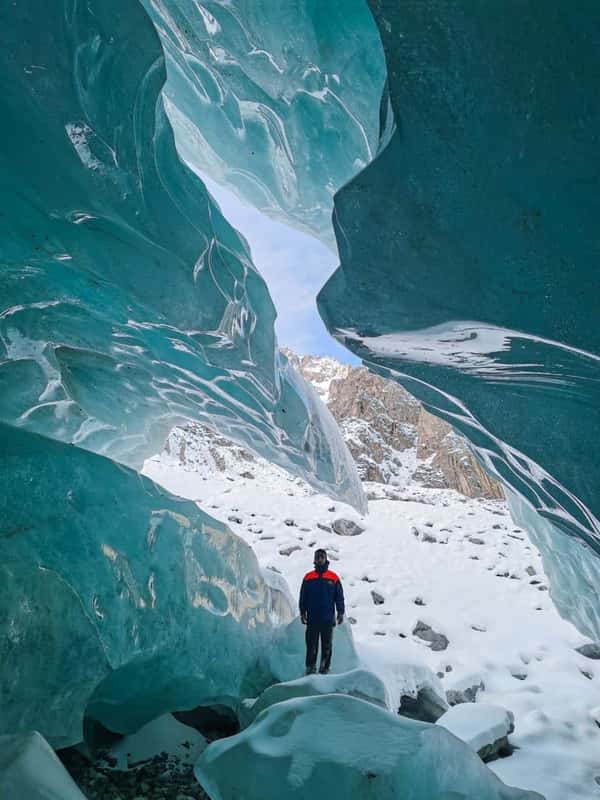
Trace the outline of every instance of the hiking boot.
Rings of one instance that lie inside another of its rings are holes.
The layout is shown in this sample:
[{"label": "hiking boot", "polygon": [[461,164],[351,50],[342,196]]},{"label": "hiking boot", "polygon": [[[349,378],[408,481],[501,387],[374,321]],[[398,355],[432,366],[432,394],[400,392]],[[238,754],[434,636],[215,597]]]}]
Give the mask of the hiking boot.
[{"label": "hiking boot", "polygon": [[329,674],[329,669],[325,668],[321,668],[320,670],[319,668],[319,674],[325,675]]},{"label": "hiking boot", "polygon": [[307,667],[305,673],[305,675],[309,675],[316,674],[316,667]]}]

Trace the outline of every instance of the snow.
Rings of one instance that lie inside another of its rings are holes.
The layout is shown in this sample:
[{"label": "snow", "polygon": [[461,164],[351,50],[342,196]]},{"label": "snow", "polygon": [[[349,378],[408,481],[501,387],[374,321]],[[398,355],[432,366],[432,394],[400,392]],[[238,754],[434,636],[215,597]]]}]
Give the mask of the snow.
[{"label": "snow", "polygon": [[[258,458],[252,465],[231,459],[225,472],[183,470],[174,457],[162,455],[146,462],[145,473],[175,493],[197,500],[203,509],[224,521],[232,514],[242,521],[229,523],[233,531],[252,545],[262,567],[281,573],[296,597],[303,575],[311,568],[314,548],[325,547],[334,570],[341,576],[346,598],[346,622],[334,634],[334,659],[342,629],[350,625],[359,657],[365,667],[381,676],[396,707],[402,694],[416,695],[419,686],[431,685],[438,693],[483,682],[485,688],[477,693],[477,704],[505,707],[515,715],[515,730],[509,741],[518,748],[511,756],[489,764],[505,783],[540,792],[549,800],[591,800],[600,796],[595,776],[600,774],[600,730],[591,711],[600,707],[600,666],[573,649],[588,640],[558,614],[550,598],[540,556],[525,532],[514,525],[505,502],[468,499],[448,489],[428,489],[408,481],[401,487],[365,484],[370,497],[369,513],[363,517],[349,507],[313,491],[306,484]],[[419,619],[450,640],[446,650],[436,652],[411,632]],[[360,536],[342,537],[318,528],[317,523],[329,526],[340,516],[355,521],[366,529]],[[302,643],[290,651],[281,681],[303,675]],[[383,604],[374,605],[371,589],[385,598]],[[294,545],[301,547],[285,556],[279,551]],[[254,480],[239,476],[250,467]]]},{"label": "snow", "polygon": [[134,734],[125,737],[117,742],[110,750],[110,755],[116,759],[115,769],[126,770],[163,752],[177,757],[182,764],[193,764],[207,745],[207,740],[196,730],[179,722],[170,714],[166,714],[146,724]]},{"label": "snow", "polygon": [[455,735],[471,747],[476,752],[485,747],[508,735],[511,731],[513,726],[513,718],[512,713],[500,707],[481,703],[462,703],[451,708],[436,722]]},{"label": "snow", "polygon": [[375,704],[383,708],[389,708],[389,701],[387,691],[383,682],[373,673],[363,669],[355,669],[350,671],[336,674],[324,675],[311,675],[283,683],[279,683],[267,688],[252,704],[245,704],[244,709],[245,713],[244,728],[248,725],[263,711],[276,703],[283,702],[293,698],[337,693],[354,696]]}]

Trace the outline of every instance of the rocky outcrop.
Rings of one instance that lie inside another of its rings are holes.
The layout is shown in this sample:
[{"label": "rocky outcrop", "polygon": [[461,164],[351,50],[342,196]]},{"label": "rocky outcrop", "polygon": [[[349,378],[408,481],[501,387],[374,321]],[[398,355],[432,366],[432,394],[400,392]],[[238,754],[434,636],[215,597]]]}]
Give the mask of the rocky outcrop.
[{"label": "rocky outcrop", "polygon": [[[486,474],[463,439],[444,421],[430,414],[401,385],[369,372],[366,368],[344,365],[329,357],[297,355],[285,349],[284,354],[305,379],[311,383],[337,421],[363,481],[400,485],[409,479],[428,487],[453,489],[469,497],[501,499],[503,494],[500,484]],[[241,477],[255,477],[247,473],[247,463],[256,461],[254,456],[243,448],[196,424],[188,424],[185,428],[173,430],[165,448],[184,468],[208,473],[215,470],[236,473]]]},{"label": "rocky outcrop", "polygon": [[444,420],[434,416],[421,407],[417,427],[416,445],[417,449],[417,459],[421,462],[417,468],[414,477],[424,485],[445,488],[452,488],[469,497],[484,497],[496,499],[502,499],[504,495],[500,484],[489,476],[481,467],[470,450],[465,439],[457,434]]},{"label": "rocky outcrop", "polygon": [[[362,368],[350,368],[330,380],[327,391],[329,409],[337,420],[363,480],[387,483],[393,483],[406,472],[409,461],[407,451],[414,450],[413,479],[428,487],[454,489],[467,496],[501,499],[503,494],[500,484],[487,475],[474,457],[465,440],[444,421],[428,413],[419,402],[398,384],[376,375]],[[317,372],[314,356],[310,366],[310,379],[315,379]],[[328,374],[332,374],[328,363]]]}]

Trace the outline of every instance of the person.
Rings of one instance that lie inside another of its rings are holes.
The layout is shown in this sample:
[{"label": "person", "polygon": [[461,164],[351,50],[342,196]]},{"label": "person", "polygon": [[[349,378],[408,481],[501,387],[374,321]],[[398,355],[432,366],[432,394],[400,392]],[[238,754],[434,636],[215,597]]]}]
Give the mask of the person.
[{"label": "person", "polygon": [[317,548],[314,555],[314,569],[306,574],[302,582],[299,600],[299,605],[301,620],[306,627],[306,675],[315,674],[319,640],[321,645],[320,674],[329,673],[332,654],[333,626],[343,624],[345,610],[342,584],[337,574],[330,570],[326,550]]}]

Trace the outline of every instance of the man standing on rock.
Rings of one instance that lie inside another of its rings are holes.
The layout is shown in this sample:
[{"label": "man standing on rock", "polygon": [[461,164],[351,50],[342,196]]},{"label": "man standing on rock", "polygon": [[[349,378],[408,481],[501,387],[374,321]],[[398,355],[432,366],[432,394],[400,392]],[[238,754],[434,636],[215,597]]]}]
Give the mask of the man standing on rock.
[{"label": "man standing on rock", "polygon": [[300,592],[299,606],[302,623],[306,625],[306,674],[315,674],[319,638],[321,645],[320,674],[328,674],[332,655],[332,646],[333,628],[335,624],[342,625],[345,611],[342,583],[336,573],[330,570],[326,550],[316,549],[314,557],[314,569],[306,574],[303,580]]}]

